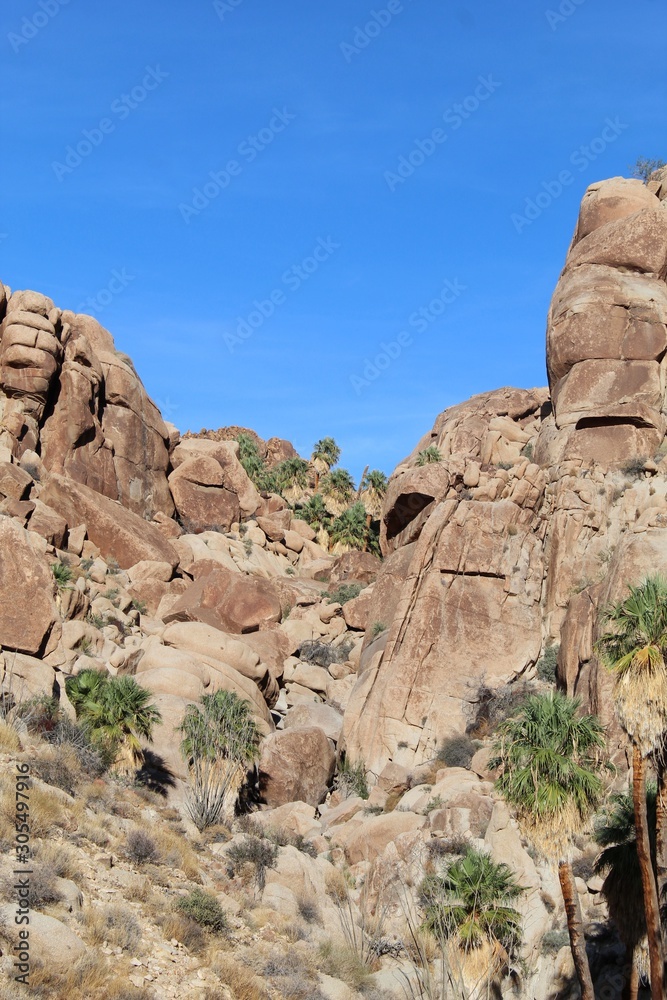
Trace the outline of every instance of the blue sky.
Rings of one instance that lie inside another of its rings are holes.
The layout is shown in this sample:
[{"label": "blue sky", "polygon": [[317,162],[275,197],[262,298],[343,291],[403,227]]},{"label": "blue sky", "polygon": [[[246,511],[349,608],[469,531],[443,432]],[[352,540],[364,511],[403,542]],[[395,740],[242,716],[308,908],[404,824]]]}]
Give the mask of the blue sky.
[{"label": "blue sky", "polygon": [[5,0],[1,14],[4,211],[0,227],[1,279],[12,287],[43,290],[61,307],[92,311],[133,359],[150,394],[181,430],[237,424],[290,439],[305,454],[318,437],[332,434],[343,448],[342,463],[358,475],[366,463],[389,472],[427,430],[440,410],[475,393],[506,384],[545,385],[544,334],[546,313],[587,184],[627,171],[638,156],[664,157],[666,7],[658,0],[515,0],[511,5],[489,0],[335,0],[188,0],[117,0],[113,5],[59,0]]}]

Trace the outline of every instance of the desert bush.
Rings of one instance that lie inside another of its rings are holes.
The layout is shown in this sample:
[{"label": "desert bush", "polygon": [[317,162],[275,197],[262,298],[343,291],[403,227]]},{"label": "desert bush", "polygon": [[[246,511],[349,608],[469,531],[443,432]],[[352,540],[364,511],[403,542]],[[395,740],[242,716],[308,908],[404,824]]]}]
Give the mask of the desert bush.
[{"label": "desert bush", "polygon": [[420,451],[417,456],[416,465],[420,467],[433,463],[439,462],[443,459],[440,451],[435,445],[431,445]]},{"label": "desert bush", "polygon": [[263,835],[279,847],[292,846],[309,857],[316,858],[318,853],[312,842],[306,840],[302,834],[294,834],[283,828],[268,828]]},{"label": "desert bush", "polygon": [[[30,867],[30,875],[25,876],[29,879],[28,892],[28,902],[31,909],[41,910],[45,905],[58,902],[62,899],[62,895],[56,884],[57,873],[54,867],[47,861],[38,861],[33,858]],[[17,877],[12,874],[4,877],[0,886],[0,890],[6,899],[16,899],[16,891],[13,887]]]},{"label": "desert bush", "polygon": [[469,768],[473,757],[479,746],[477,742],[470,737],[464,734],[449,737],[444,739],[437,751],[436,759],[449,767],[454,767]]},{"label": "desert bush", "polygon": [[338,603],[342,605],[359,596],[363,588],[361,584],[354,583],[348,584],[341,584],[332,592],[327,591],[323,592],[322,597],[327,599],[329,603]]},{"label": "desert bush", "polygon": [[212,970],[222,983],[230,988],[235,1000],[268,1000],[268,993],[259,979],[245,966],[231,956],[218,953],[211,966]]},{"label": "desert bush", "polygon": [[539,680],[551,683],[555,683],[559,649],[559,645],[555,644],[551,644],[546,646],[544,654],[538,661],[536,667],[536,674]]},{"label": "desert bush", "polygon": [[15,753],[19,751],[21,747],[19,735],[14,725],[4,721],[0,721],[0,751],[5,752]]},{"label": "desert bush", "polygon": [[321,971],[330,976],[343,981],[353,990],[361,991],[370,984],[373,966],[371,962],[363,960],[356,949],[348,944],[338,944],[330,941],[322,944],[319,950],[319,964]]},{"label": "desert bush", "polygon": [[111,748],[94,740],[88,727],[75,723],[59,711],[52,727],[44,731],[42,735],[44,740],[55,747],[72,749],[76,756],[78,767],[87,776],[93,778],[101,776],[113,763],[114,754]]},{"label": "desert bush", "polygon": [[81,871],[79,859],[75,851],[65,843],[48,840],[36,842],[33,849],[33,856],[42,864],[51,868],[57,877],[69,879],[76,881],[81,878]]},{"label": "desert bush", "polygon": [[48,784],[61,789],[70,795],[74,795],[78,777],[66,755],[59,755],[36,756],[33,761],[32,770],[35,775]]},{"label": "desert bush", "polygon": [[378,636],[387,630],[387,625],[383,622],[377,621],[372,624],[371,630],[371,634],[373,638]]},{"label": "desert bush", "polygon": [[469,843],[464,837],[456,835],[444,838],[432,838],[428,843],[427,848],[430,859],[439,859],[451,856],[463,856],[469,848]]},{"label": "desert bush", "polygon": [[292,951],[285,953],[274,953],[264,965],[263,974],[279,991],[281,996],[288,1000],[326,1000],[316,984],[315,971],[304,959],[304,955]]},{"label": "desert bush", "polygon": [[271,869],[276,867],[279,847],[268,840],[251,835],[245,837],[243,841],[232,844],[227,852],[227,866],[230,877],[237,876],[246,865],[252,866],[254,880],[260,891],[264,889],[267,870]]},{"label": "desert bush", "polygon": [[201,926],[215,933],[222,933],[228,930],[227,916],[215,896],[196,886],[188,895],[180,899],[176,905],[178,910]]},{"label": "desert bush", "polygon": [[342,663],[347,659],[352,647],[350,643],[346,642],[336,646],[317,640],[308,640],[302,643],[298,653],[298,658],[306,662],[313,663],[326,669],[333,663]]},{"label": "desert bush", "polygon": [[338,767],[334,782],[335,786],[345,797],[358,796],[365,800],[370,796],[366,777],[366,766],[362,759],[353,764],[347,756],[341,756],[338,763]]},{"label": "desert bush", "polygon": [[519,708],[531,694],[535,693],[535,687],[528,681],[519,681],[494,689],[481,685],[477,695],[477,709],[475,717],[468,727],[466,735],[476,738],[484,737],[494,732],[497,726],[516,713]]},{"label": "desert bush", "polygon": [[183,736],[181,751],[189,766],[190,778],[187,805],[191,818],[200,831],[219,822],[223,813],[235,803],[248,767],[259,755],[260,732],[250,712],[250,705],[232,692],[222,690],[210,695],[204,695],[199,705],[189,705],[180,727]]},{"label": "desert bush", "polygon": [[319,922],[320,918],[320,912],[316,902],[314,899],[301,896],[297,899],[299,915],[308,923]]},{"label": "desert bush", "polygon": [[570,943],[569,934],[566,929],[551,929],[544,934],[541,943],[541,949],[543,954],[548,955],[554,955],[564,947],[569,947]]},{"label": "desert bush", "polygon": [[57,562],[51,565],[52,572],[58,589],[59,590],[65,589],[71,582],[73,575],[71,568],[62,562]]},{"label": "desert bush", "polygon": [[131,909],[121,903],[114,903],[101,907],[90,907],[83,912],[83,923],[93,944],[100,945],[106,941],[111,947],[119,947],[124,951],[134,954],[141,940],[141,928]]},{"label": "desert bush", "polygon": [[654,158],[638,157],[634,164],[629,167],[630,174],[632,178],[641,179],[645,184],[648,180],[653,172],[665,166],[665,161],[658,158]]},{"label": "desert bush", "polygon": [[128,858],[137,865],[142,865],[148,862],[153,863],[157,863],[160,859],[160,853],[154,839],[145,831],[141,829],[130,830],[127,836],[125,846],[125,852]]},{"label": "desert bush", "polygon": [[193,954],[202,954],[208,947],[210,943],[210,938],[205,932],[201,925],[193,919],[178,911],[165,910],[162,903],[160,911],[152,914],[154,920],[161,929],[164,937],[169,940],[174,939],[183,945]]}]

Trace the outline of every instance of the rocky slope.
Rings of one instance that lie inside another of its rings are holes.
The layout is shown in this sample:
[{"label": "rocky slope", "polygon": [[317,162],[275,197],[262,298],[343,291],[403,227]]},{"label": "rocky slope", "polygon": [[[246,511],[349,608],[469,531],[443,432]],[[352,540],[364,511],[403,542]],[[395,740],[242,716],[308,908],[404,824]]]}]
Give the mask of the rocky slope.
[{"label": "rocky slope", "polygon": [[[648,185],[618,177],[589,187],[549,312],[547,336],[548,389],[498,389],[446,410],[391,477],[381,517],[382,562],[367,553],[332,554],[282,496],[258,491],[239,459],[238,427],[183,436],[163,421],[130,363],[95,319],[62,311],[38,292],[0,290],[0,672],[10,702],[48,691],[73,719],[64,679],[90,665],[135,676],[163,713],[148,762],[152,780],[167,780],[170,805],[182,810],[186,773],[176,730],[189,703],[222,688],[246,698],[264,737],[255,793],[262,806],[257,819],[310,839],[318,858],[308,884],[321,898],[325,865],[350,871],[354,920],[386,918],[382,936],[400,943],[377,956],[377,988],[402,996],[395,970],[408,959],[400,944],[407,932],[395,885],[417,885],[438,841],[444,848],[461,837],[511,864],[526,887],[523,995],[561,996],[571,969],[567,947],[553,960],[543,937],[563,926],[554,874],[528,854],[485,769],[485,749],[463,767],[443,767],[435,758],[443,739],[465,734],[486,737],[494,702],[534,684],[539,664],[557,651],[557,680],[607,721],[620,760],[624,749],[612,720],[607,679],[593,655],[598,609],[650,570],[667,569],[667,460],[665,454],[665,354],[667,346],[667,183],[660,175]],[[294,918],[299,902],[288,857],[284,881],[268,880],[258,899],[266,911]],[[366,801],[339,774],[337,791],[332,786],[341,750],[371,786]],[[589,920],[604,920],[599,881],[588,874],[578,885]],[[253,438],[267,467],[296,457],[289,442]],[[191,996],[191,980],[164,983],[144,974],[156,997]],[[621,954],[613,940],[597,970],[602,978]],[[219,847],[202,843],[187,820],[185,830],[211,863]],[[19,739],[22,760],[37,752],[24,732]],[[53,916],[86,939],[73,914]],[[91,821],[90,804],[75,814],[72,827]],[[84,903],[99,899],[90,879],[83,887]],[[324,996],[349,995],[319,979]]]}]

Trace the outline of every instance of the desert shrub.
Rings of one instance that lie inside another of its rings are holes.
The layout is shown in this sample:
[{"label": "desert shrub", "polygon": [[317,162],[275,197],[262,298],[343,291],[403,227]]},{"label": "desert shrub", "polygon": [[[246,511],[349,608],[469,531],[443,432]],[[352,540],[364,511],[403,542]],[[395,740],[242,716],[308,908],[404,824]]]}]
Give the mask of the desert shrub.
[{"label": "desert shrub", "polygon": [[346,642],[336,646],[317,640],[306,640],[301,646],[298,655],[299,659],[311,663],[315,664],[326,669],[333,663],[343,663],[347,659],[351,649],[351,644]]},{"label": "desert shrub", "polygon": [[530,441],[523,446],[520,453],[522,457],[528,458],[528,460],[532,462],[533,456],[533,445]]},{"label": "desert shrub", "polygon": [[19,735],[14,725],[4,721],[0,721],[0,751],[14,753],[19,751],[21,747]]},{"label": "desert shrub", "polygon": [[160,860],[160,852],[154,839],[145,831],[141,829],[136,829],[129,832],[126,838],[125,851],[129,859],[137,865],[142,865],[148,862],[155,863]]},{"label": "desert shrub", "polygon": [[330,591],[323,592],[322,597],[326,598],[329,603],[338,603],[342,605],[359,596],[363,588],[361,584],[354,583],[348,584],[340,584],[334,591]]},{"label": "desert shrub", "polygon": [[385,631],[386,631],[387,627],[386,623],[379,621],[373,623],[371,630],[371,634],[374,639],[376,637]]},{"label": "desert shrub", "polygon": [[445,838],[432,838],[428,843],[427,847],[430,858],[434,860],[451,856],[463,856],[470,846],[468,841],[462,836],[453,835]]},{"label": "desert shrub", "polygon": [[[46,861],[42,862],[33,859],[29,866],[31,874],[25,876],[29,879],[28,892],[28,902],[31,909],[42,909],[45,905],[58,902],[62,899],[62,895],[56,884],[57,873],[52,864]],[[13,887],[16,880],[16,875],[8,875],[2,881],[1,890],[3,895],[8,899],[15,899],[16,891]]]},{"label": "desert shrub", "polygon": [[270,840],[279,847],[292,846],[309,857],[316,858],[318,853],[312,842],[308,841],[302,834],[294,834],[283,828],[268,828],[265,832],[265,837]]},{"label": "desert shrub", "polygon": [[363,960],[356,949],[347,944],[337,944],[330,941],[322,944],[319,950],[319,964],[321,971],[330,976],[341,980],[354,990],[361,991],[370,984],[372,965],[368,962]]},{"label": "desert shrub", "polygon": [[313,972],[304,961],[302,955],[292,951],[285,953],[274,953],[264,965],[263,974],[279,991],[281,996],[288,1000],[326,1000],[317,985]]},{"label": "desert shrub", "polygon": [[508,718],[515,714],[518,709],[535,690],[529,681],[520,681],[494,689],[482,685],[477,696],[477,710],[474,718],[467,728],[467,735],[476,738],[481,738],[493,733],[497,726]]},{"label": "desert shrub", "polygon": [[135,953],[141,939],[141,928],[131,909],[121,903],[113,903],[101,908],[90,908],[84,912],[83,921],[88,930],[89,937],[94,944],[102,944],[106,940],[111,947],[119,947],[124,951]]},{"label": "desert shrub", "polygon": [[595,872],[595,866],[596,854],[583,854],[572,862],[572,868],[573,874],[586,882],[594,876]]},{"label": "desert shrub", "polygon": [[14,717],[24,723],[29,732],[44,736],[55,727],[61,715],[60,708],[57,700],[51,696],[45,694],[41,694],[14,704],[13,709]]},{"label": "desert shrub", "polygon": [[538,661],[536,667],[536,672],[538,679],[551,683],[555,683],[556,677],[557,662],[559,650],[559,645],[553,644],[549,644],[545,649],[544,655]]},{"label": "desert shrub", "polygon": [[630,174],[632,178],[640,179],[646,183],[649,179],[652,173],[666,165],[664,160],[657,158],[638,157],[634,164],[629,167]]},{"label": "desert shrub", "polygon": [[439,462],[442,460],[442,455],[439,449],[435,445],[431,445],[420,451],[417,456],[416,465],[419,467],[429,464]]},{"label": "desert shrub", "polygon": [[436,759],[449,767],[456,767],[469,768],[473,757],[478,748],[478,743],[469,736],[462,734],[452,736],[444,739],[437,751]]},{"label": "desert shrub", "polygon": [[267,839],[250,835],[245,837],[243,841],[232,844],[227,852],[227,866],[230,877],[239,874],[246,865],[253,867],[253,877],[259,890],[264,890],[267,870],[271,869],[276,867],[279,847]]},{"label": "desert shrub", "polygon": [[227,917],[216,897],[196,886],[188,895],[180,899],[176,905],[178,910],[201,926],[215,933],[224,933],[228,928]]},{"label": "desert shrub", "polygon": [[568,930],[562,929],[551,929],[544,934],[541,943],[542,954],[549,955],[555,954],[562,948],[570,945]]},{"label": "desert shrub", "polygon": [[637,478],[643,474],[645,468],[646,460],[646,456],[638,456],[631,459],[622,466],[622,470],[626,476],[633,478]]},{"label": "desert shrub", "polygon": [[260,980],[246,967],[229,955],[218,953],[213,961],[212,970],[222,983],[230,988],[235,1000],[267,1000],[268,994]]},{"label": "desert shrub", "polygon": [[235,803],[248,767],[259,755],[260,732],[250,712],[250,705],[232,692],[222,690],[210,695],[203,695],[199,705],[189,705],[179,729],[183,734],[181,751],[189,766],[190,778],[187,805],[191,818],[200,831],[218,823],[225,809]]},{"label": "desert shrub", "polygon": [[51,565],[53,576],[56,582],[57,589],[60,590],[65,589],[71,582],[73,575],[70,567],[61,562],[57,562]]},{"label": "desert shrub", "polygon": [[440,809],[445,805],[444,801],[440,795],[436,795],[428,801],[424,809],[424,813],[427,814],[438,809]]},{"label": "desert shrub", "polygon": [[320,920],[320,911],[315,900],[311,898],[310,899],[302,896],[297,899],[299,915],[308,923],[316,922]]},{"label": "desert shrub", "polygon": [[32,770],[35,775],[48,784],[57,787],[73,796],[76,787],[77,776],[68,763],[67,758],[55,756],[41,756],[34,759]]},{"label": "desert shrub", "polygon": [[339,761],[337,773],[335,779],[335,786],[345,797],[358,796],[364,799],[368,799],[369,793],[366,775],[366,766],[362,759],[353,764],[347,756],[342,756]]}]

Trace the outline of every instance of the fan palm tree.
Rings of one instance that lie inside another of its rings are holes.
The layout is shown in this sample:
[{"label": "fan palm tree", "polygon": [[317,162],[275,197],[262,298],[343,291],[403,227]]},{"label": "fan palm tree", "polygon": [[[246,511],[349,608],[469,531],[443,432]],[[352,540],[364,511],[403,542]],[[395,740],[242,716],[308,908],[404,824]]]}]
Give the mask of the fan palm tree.
[{"label": "fan palm tree", "polygon": [[[624,1000],[636,1000],[641,974],[647,972],[644,954],[646,947],[646,925],[640,867],[637,849],[633,799],[631,794],[620,794],[613,797],[602,821],[595,829],[595,840],[602,849],[595,862],[595,872],[604,875],[602,893],[607,902],[609,915],[618,929],[619,935],[626,947],[631,973],[624,992]],[[646,802],[650,832],[655,830],[657,792],[655,787],[648,786]],[[651,854],[655,856],[655,836],[651,840]]]},{"label": "fan palm tree", "polygon": [[[653,753],[661,753],[667,730],[667,672],[665,661],[667,646],[667,580],[659,576],[647,577],[639,586],[629,586],[630,595],[623,601],[604,609],[601,614],[601,623],[612,628],[597,640],[596,649],[615,675],[614,698],[617,717],[633,745],[633,795],[637,849],[641,874],[649,951],[652,998],[663,997],[663,949],[659,909],[659,887],[665,886],[665,803],[660,801],[658,821],[658,882],[651,859],[650,837],[646,805],[646,758]],[[660,775],[660,800],[664,793],[664,775]]]},{"label": "fan palm tree", "polygon": [[271,470],[271,475],[275,483],[276,490],[294,503],[301,496],[308,483],[308,462],[298,457],[283,460]]},{"label": "fan palm tree", "polygon": [[340,515],[353,501],[355,490],[353,478],[347,470],[341,468],[328,473],[321,478],[320,489],[325,499],[325,504],[330,513],[336,516]]},{"label": "fan palm tree", "polygon": [[357,502],[346,510],[332,522],[329,531],[331,542],[345,549],[352,549],[365,550],[367,542],[366,511],[362,502]]},{"label": "fan palm tree", "polygon": [[370,528],[372,520],[377,520],[381,517],[384,498],[388,487],[388,478],[381,470],[372,470],[369,472],[365,472],[360,484],[359,497],[364,504],[367,516],[367,528]]},{"label": "fan palm tree", "polygon": [[250,704],[233,692],[220,690],[212,694],[203,696],[199,705],[189,704],[179,729],[183,734],[181,752],[188,765],[190,776],[188,807],[192,819],[200,831],[217,822],[224,811],[234,805],[248,768],[259,756],[260,731],[251,714]]},{"label": "fan palm tree", "polygon": [[331,468],[336,465],[340,457],[341,451],[333,438],[326,437],[317,441],[314,446],[311,458],[312,463],[315,470],[315,491],[319,486],[320,476],[328,473]]},{"label": "fan palm tree", "polygon": [[516,716],[506,721],[499,727],[489,767],[501,770],[495,786],[515,810],[518,822],[534,845],[558,864],[558,872],[567,918],[572,954],[583,1000],[594,1000],[593,986],[585,945],[580,905],[569,855],[574,835],[585,827],[602,797],[602,752],[605,747],[604,728],[594,715],[578,716],[580,702],[569,698],[557,691],[549,694],[529,697]]},{"label": "fan palm tree", "polygon": [[435,445],[431,445],[420,451],[417,456],[416,465],[420,467],[429,464],[439,462],[443,459],[440,451]]},{"label": "fan palm tree", "polygon": [[464,857],[449,862],[440,873],[426,876],[419,888],[419,901],[424,913],[424,925],[435,937],[441,946],[448,941],[453,942],[464,958],[490,944],[492,958],[488,966],[488,982],[507,969],[509,959],[521,942],[521,914],[511,905],[525,890],[516,880],[509,865],[495,863],[487,853],[470,847]]},{"label": "fan palm tree", "polygon": [[152,693],[140,686],[133,677],[128,675],[112,676],[103,671],[88,669],[66,680],[66,691],[79,719],[90,731],[93,738],[114,750],[114,762],[119,769],[126,772],[140,768],[144,761],[144,753],[140,742],[141,738],[151,742],[153,727],[161,722],[161,714],[155,706],[149,703],[152,697]]}]

